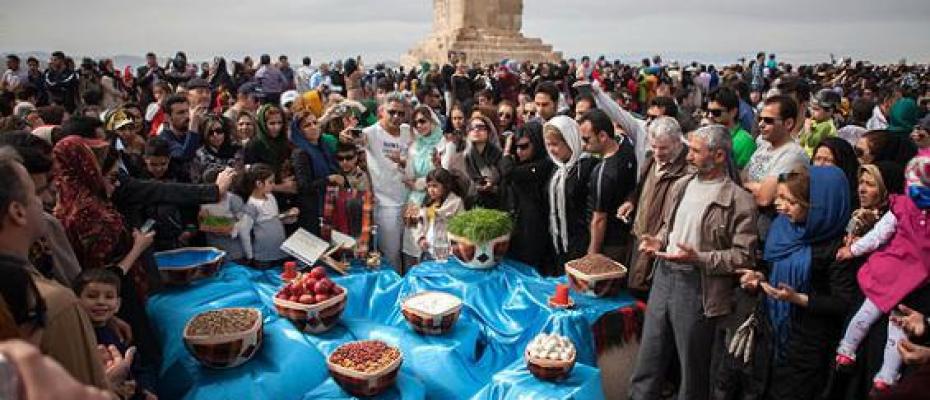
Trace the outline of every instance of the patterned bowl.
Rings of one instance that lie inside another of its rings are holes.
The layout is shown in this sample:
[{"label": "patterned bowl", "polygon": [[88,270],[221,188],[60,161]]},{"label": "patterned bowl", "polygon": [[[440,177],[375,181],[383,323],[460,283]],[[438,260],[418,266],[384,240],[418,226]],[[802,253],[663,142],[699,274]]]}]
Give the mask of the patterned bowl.
[{"label": "patterned bowl", "polygon": [[[416,294],[405,299],[402,304],[402,312],[405,318],[413,329],[421,334],[430,335],[441,335],[450,332],[461,314],[462,302],[459,298],[447,293],[428,291]],[[441,309],[429,310],[418,308],[414,299],[423,299],[427,297],[436,297],[446,302],[448,306]]]},{"label": "patterned bowl", "polygon": [[[217,335],[203,335],[197,336],[189,334],[190,323],[198,316],[192,317],[185,326],[183,338],[185,346],[192,356],[206,367],[222,369],[236,367],[246,362],[256,354],[263,341],[263,320],[260,310],[253,308],[238,308],[238,310],[247,310],[255,316],[255,322],[247,329],[240,332]],[[218,311],[237,310],[237,308],[227,308]]]},{"label": "patterned bowl", "polygon": [[506,234],[482,243],[475,243],[464,237],[457,236],[450,233],[448,236],[451,242],[452,252],[462,263],[463,266],[473,269],[489,269],[497,266],[509,249],[510,241],[510,234]]},{"label": "patterned bowl", "polygon": [[589,275],[584,273],[573,267],[574,260],[566,263],[565,268],[566,273],[570,287],[577,292],[592,297],[609,297],[616,296],[622,288],[624,279],[627,273],[627,268],[619,263],[615,263],[618,268],[616,271],[594,275]]},{"label": "patterned bowl", "polygon": [[552,381],[558,381],[563,380],[569,376],[576,361],[576,354],[573,353],[572,358],[566,361],[558,360],[553,360],[531,357],[527,349],[525,356],[528,370],[537,378],[541,380]]},{"label": "patterned bowl", "polygon": [[164,283],[170,285],[185,285],[195,280],[213,276],[224,262],[226,252],[212,247],[190,247],[160,252],[154,254],[161,278]]},{"label": "patterned bowl", "polygon": [[342,289],[340,294],[330,298],[322,302],[314,304],[304,304],[277,298],[273,298],[274,306],[278,313],[293,322],[298,329],[308,333],[321,333],[330,329],[338,320],[345,308],[347,301],[347,292],[343,286],[335,285]]},{"label": "patterned bowl", "polygon": [[327,358],[327,365],[331,375],[339,386],[348,393],[354,396],[361,397],[369,397],[378,395],[388,389],[395,384],[400,367],[403,361],[403,356],[401,353],[394,361],[377,371],[371,372],[360,372],[352,369],[346,368],[331,362],[330,358]]}]

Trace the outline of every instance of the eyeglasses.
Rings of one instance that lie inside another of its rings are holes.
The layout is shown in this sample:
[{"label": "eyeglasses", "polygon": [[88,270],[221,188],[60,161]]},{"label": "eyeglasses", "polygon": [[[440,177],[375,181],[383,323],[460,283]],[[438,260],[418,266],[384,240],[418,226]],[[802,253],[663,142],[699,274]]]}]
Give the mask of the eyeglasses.
[{"label": "eyeglasses", "polygon": [[767,125],[773,125],[776,121],[780,120],[780,118],[770,117],[760,116],[759,118],[759,122],[765,123]]},{"label": "eyeglasses", "polygon": [[405,111],[401,110],[388,110],[387,113],[392,117],[403,117],[406,115]]},{"label": "eyeglasses", "polygon": [[429,123],[430,121],[426,119],[417,119],[416,121],[415,119],[415,124],[418,125],[425,125]]},{"label": "eyeglasses", "polygon": [[338,155],[335,157],[337,161],[341,162],[353,160],[357,158],[357,155],[352,154],[354,155]]},{"label": "eyeglasses", "polygon": [[500,118],[504,118],[511,119],[512,117],[513,116],[509,113],[505,112],[500,112],[502,113],[498,113],[498,115]]},{"label": "eyeglasses", "polygon": [[531,145],[530,143],[523,143],[521,144],[516,144],[515,146],[517,150],[521,151],[525,151],[529,149]]},{"label": "eyeglasses", "polygon": [[474,130],[483,131],[487,131],[488,129],[487,125],[481,124],[477,124],[469,126],[469,130],[471,131]]},{"label": "eyeglasses", "polygon": [[711,116],[714,117],[718,117],[722,116],[725,111],[726,110],[720,109],[713,109],[709,108],[706,110],[706,114]]}]

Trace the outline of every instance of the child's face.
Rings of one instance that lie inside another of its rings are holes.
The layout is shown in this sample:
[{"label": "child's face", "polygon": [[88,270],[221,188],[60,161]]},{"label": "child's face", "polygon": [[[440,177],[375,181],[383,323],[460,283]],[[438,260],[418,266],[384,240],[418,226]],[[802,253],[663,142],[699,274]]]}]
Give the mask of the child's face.
[{"label": "child's face", "polygon": [[82,306],[89,316],[92,322],[96,326],[103,326],[109,321],[119,309],[120,305],[120,299],[118,296],[116,286],[104,283],[93,282],[86,285],[80,294],[80,301]]},{"label": "child's face", "polygon": [[273,175],[268,178],[262,181],[257,182],[255,191],[259,194],[263,195],[267,195],[271,193],[273,189],[275,180]]},{"label": "child's face", "polygon": [[161,156],[145,156],[144,159],[147,171],[156,179],[160,179],[163,178],[168,169],[170,160],[169,157]]},{"label": "child's face", "polygon": [[345,152],[343,153],[339,153],[336,155],[336,159],[340,168],[341,172],[346,173],[356,170],[358,159],[357,153],[351,152]]},{"label": "child's face", "polygon": [[828,109],[819,106],[813,105],[810,108],[812,120],[813,119],[818,122],[822,122],[832,118],[832,112]]},{"label": "child's face", "polygon": [[440,183],[436,181],[428,181],[426,190],[428,195],[431,200],[438,201],[442,199],[445,194],[445,190],[444,186]]}]

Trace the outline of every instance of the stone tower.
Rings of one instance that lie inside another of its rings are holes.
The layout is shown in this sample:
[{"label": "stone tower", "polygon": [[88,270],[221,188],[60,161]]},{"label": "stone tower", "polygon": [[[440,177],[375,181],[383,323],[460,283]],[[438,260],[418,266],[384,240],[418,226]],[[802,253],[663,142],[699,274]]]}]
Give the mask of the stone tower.
[{"label": "stone tower", "polygon": [[543,43],[540,39],[524,37],[521,33],[523,6],[522,0],[434,0],[434,11],[432,31],[429,36],[401,58],[401,63],[409,66],[425,60],[434,63],[445,63],[452,52],[469,63],[477,61],[483,63],[499,62],[504,59],[511,59],[521,61],[528,60],[533,62],[556,61],[561,60],[561,53],[553,52],[552,46]]}]

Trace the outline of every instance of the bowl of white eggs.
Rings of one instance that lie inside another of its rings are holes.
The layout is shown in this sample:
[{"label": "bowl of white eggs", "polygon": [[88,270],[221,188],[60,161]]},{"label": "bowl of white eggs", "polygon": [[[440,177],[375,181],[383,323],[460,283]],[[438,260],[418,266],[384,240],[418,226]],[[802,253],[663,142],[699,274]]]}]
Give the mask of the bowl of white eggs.
[{"label": "bowl of white eggs", "polygon": [[528,370],[536,377],[541,380],[554,381],[562,380],[568,377],[576,361],[576,350],[574,344],[566,337],[556,334],[539,333],[528,345],[525,352]]}]

